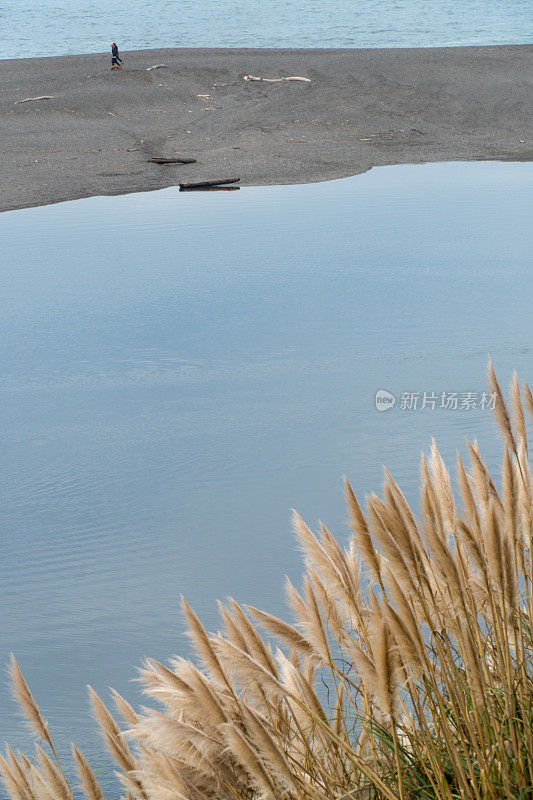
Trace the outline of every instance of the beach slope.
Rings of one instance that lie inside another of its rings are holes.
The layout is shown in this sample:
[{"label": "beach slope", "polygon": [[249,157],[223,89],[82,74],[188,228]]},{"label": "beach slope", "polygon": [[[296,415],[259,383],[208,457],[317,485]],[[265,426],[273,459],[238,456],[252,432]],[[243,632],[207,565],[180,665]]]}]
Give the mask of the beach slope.
[{"label": "beach slope", "polygon": [[[183,182],[239,176],[244,184],[300,183],[329,179],[360,173],[376,165],[481,159],[530,160],[532,155],[532,87],[533,45],[391,50],[150,50],[123,53],[125,69],[110,72],[108,54],[0,61],[0,211],[96,195],[151,190]],[[180,156],[198,159],[195,164],[163,166],[147,162],[151,156]],[[247,82],[242,77],[248,74],[260,77],[304,76],[311,82]],[[147,70],[160,63],[167,68]]]}]

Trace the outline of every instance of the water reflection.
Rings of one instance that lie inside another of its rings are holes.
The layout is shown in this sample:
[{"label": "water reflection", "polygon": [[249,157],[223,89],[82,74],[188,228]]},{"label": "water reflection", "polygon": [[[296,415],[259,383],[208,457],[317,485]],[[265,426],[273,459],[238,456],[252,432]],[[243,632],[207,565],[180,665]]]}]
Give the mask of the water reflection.
[{"label": "water reflection", "polygon": [[[300,567],[289,525],[289,508],[296,507],[311,524],[321,517],[343,538],[347,532],[340,477],[345,471],[360,494],[378,488],[384,462],[414,500],[418,456],[434,434],[449,461],[466,436],[477,437],[493,464],[499,455],[488,411],[402,410],[401,393],[482,392],[489,350],[504,382],[514,368],[531,380],[531,164],[482,164],[385,167],[352,179],[308,186],[247,188],[235,193],[181,194],[175,188],[150,194],[88,200],[0,215],[2,249],[0,322],[1,502],[2,558],[0,565],[2,663],[15,651],[65,754],[75,738],[112,787],[111,767],[86,716],[85,683],[104,693],[110,683],[135,702],[138,691],[128,683],[143,655],[166,656],[187,651],[177,607],[182,592],[212,627],[216,625],[214,598],[229,595],[280,613],[283,574],[299,575]],[[2,737],[18,747],[28,742],[4,690],[0,694]],[[399,399],[393,410],[377,414],[373,400],[378,389],[387,389]]]}]

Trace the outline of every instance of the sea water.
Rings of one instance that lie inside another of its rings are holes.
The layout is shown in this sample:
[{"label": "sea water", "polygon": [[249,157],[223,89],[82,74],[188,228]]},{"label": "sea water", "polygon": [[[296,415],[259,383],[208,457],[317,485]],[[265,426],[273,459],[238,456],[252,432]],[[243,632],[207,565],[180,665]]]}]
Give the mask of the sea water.
[{"label": "sea water", "polygon": [[533,8],[531,0],[409,0],[326,0],[233,0],[202,2],[195,0],[38,0],[0,0],[0,58],[74,54],[108,51],[111,41],[117,41],[122,49],[178,47],[241,47],[350,48],[423,47],[468,45],[531,43]]}]

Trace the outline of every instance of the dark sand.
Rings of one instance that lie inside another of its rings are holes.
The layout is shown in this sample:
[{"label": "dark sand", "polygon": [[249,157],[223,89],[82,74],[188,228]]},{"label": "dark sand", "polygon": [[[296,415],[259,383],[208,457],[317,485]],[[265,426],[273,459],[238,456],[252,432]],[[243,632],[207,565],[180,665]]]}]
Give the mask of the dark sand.
[{"label": "dark sand", "polygon": [[[185,181],[239,176],[244,184],[297,183],[337,178],[362,172],[375,165],[481,159],[531,160],[532,154],[532,75],[533,45],[389,50],[157,50],[123,53],[125,69],[111,73],[108,54],[0,61],[1,211],[89,196],[155,189]],[[194,165],[157,166],[146,162],[151,155],[181,155],[199,159]],[[268,77],[297,75],[311,78],[311,83],[246,83],[244,74]],[[15,104],[18,99],[52,94],[54,99]],[[170,69],[146,71],[153,64],[167,64]]]}]

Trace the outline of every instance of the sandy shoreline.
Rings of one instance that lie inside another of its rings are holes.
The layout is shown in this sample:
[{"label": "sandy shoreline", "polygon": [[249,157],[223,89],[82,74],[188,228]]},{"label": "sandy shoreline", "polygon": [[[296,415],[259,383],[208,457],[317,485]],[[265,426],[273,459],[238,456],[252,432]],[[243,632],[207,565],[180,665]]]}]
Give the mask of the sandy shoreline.
[{"label": "sandy shoreline", "polygon": [[[111,73],[107,54],[0,61],[0,211],[101,194],[115,194],[161,188],[181,182],[239,175],[243,184],[263,184],[309,182],[357,174],[377,165],[475,159],[532,160],[532,90],[528,77],[533,61],[533,45],[477,47],[391,50],[153,50],[124,53],[125,69]],[[242,80],[245,73],[265,77],[298,75],[310,78],[312,83],[249,83]],[[197,164],[162,166],[146,163],[151,155],[180,155],[197,158]],[[16,101],[49,94],[53,99],[22,103]],[[154,64],[167,64],[169,68],[147,71]]]}]

